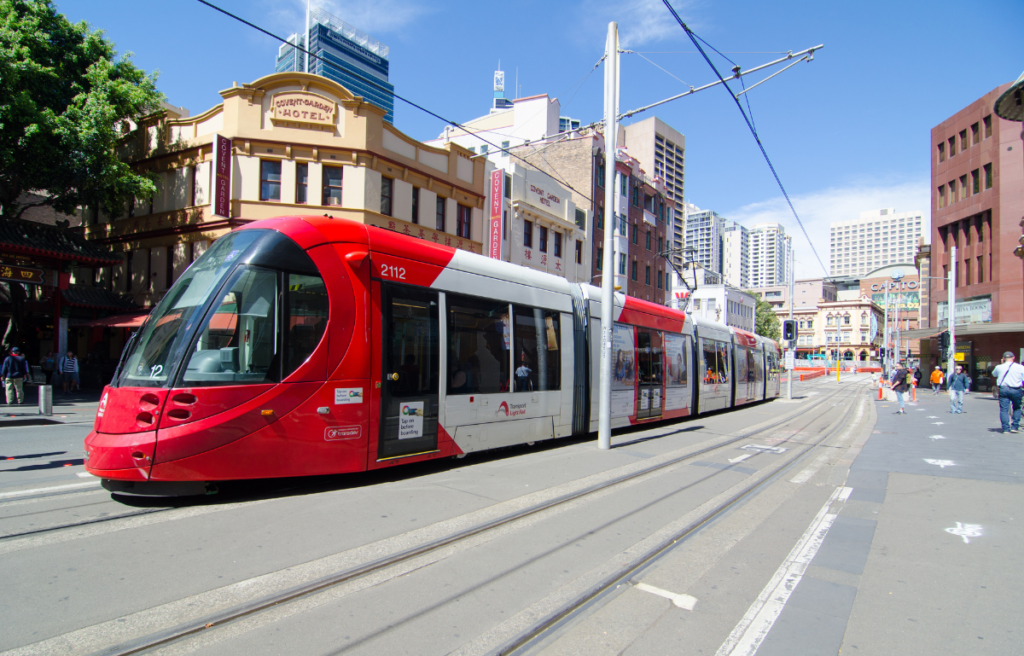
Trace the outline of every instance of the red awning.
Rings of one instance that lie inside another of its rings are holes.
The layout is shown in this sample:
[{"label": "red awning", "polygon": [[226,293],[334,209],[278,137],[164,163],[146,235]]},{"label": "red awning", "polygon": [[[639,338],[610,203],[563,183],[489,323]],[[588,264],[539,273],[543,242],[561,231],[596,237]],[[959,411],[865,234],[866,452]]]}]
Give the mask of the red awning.
[{"label": "red awning", "polygon": [[100,327],[123,328],[139,328],[145,321],[149,317],[147,312],[142,314],[125,314],[112,316],[79,324],[79,327]]}]

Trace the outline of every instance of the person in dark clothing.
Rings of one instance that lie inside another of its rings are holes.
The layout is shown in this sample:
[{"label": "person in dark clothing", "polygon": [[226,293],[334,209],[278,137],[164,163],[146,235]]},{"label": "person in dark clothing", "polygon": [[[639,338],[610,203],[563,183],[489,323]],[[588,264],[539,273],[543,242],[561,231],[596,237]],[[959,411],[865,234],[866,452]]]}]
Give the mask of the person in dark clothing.
[{"label": "person in dark clothing", "polygon": [[900,364],[894,372],[892,380],[892,386],[897,398],[899,409],[895,414],[905,414],[905,394],[909,388],[908,378],[911,373],[904,367]]},{"label": "person in dark clothing", "polygon": [[6,400],[8,404],[16,403],[20,404],[24,402],[24,382],[31,379],[29,366],[25,357],[21,353],[19,347],[12,347],[9,354],[0,366],[0,379],[4,384],[6,395]]}]

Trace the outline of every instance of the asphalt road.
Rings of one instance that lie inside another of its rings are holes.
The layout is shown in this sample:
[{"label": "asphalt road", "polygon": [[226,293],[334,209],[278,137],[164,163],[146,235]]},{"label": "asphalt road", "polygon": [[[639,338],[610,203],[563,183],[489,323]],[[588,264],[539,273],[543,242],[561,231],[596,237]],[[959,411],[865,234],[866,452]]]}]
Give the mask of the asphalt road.
[{"label": "asphalt road", "polygon": [[142,502],[113,497],[80,475],[86,411],[66,417],[78,424],[0,427],[0,454],[9,459],[0,474],[0,577],[7,592],[0,600],[0,650],[15,654],[121,652],[142,645],[164,653],[251,653],[480,654],[506,652],[558,654],[747,653],[1015,653],[1021,604],[1020,531],[1013,519],[1024,469],[1022,442],[978,430],[986,400],[968,399],[968,420],[934,426],[943,397],[922,400],[907,416],[895,416],[869,392],[865,375],[822,381],[795,384],[798,398],[616,435],[610,452],[599,451],[592,440],[562,441],[353,476],[226,486],[217,496],[197,500]]}]

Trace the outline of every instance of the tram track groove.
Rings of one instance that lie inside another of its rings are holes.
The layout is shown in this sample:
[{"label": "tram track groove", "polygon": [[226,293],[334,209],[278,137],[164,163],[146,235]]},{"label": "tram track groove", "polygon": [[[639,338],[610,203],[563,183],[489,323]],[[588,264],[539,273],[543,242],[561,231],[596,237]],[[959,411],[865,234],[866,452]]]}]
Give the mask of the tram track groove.
[{"label": "tram track groove", "polygon": [[[198,594],[220,597],[223,610],[182,622],[163,631],[151,632],[132,640],[120,630],[126,626],[109,626],[113,631],[105,634],[107,646],[112,636],[120,633],[123,637],[120,644],[105,648],[96,643],[97,636],[74,643],[91,643],[95,653],[112,654],[129,654],[152,650],[188,639],[211,628],[221,627],[274,607],[322,593],[329,588],[357,580],[406,563],[415,570],[414,560],[435,552],[560,506],[609,490],[626,482],[657,474],[669,467],[681,465],[701,456],[804,419],[813,410],[839,395],[843,390],[836,390],[776,419],[758,424],[726,440],[715,441],[709,445],[680,449],[686,453],[666,458],[653,465],[640,462],[618,468],[633,470],[592,485],[585,485],[570,493],[556,496],[513,513],[509,513],[460,531],[451,532],[438,539],[427,541],[415,548],[398,551],[382,558],[372,559],[326,576],[317,577],[301,585],[291,586],[246,602],[232,603],[231,586]],[[281,572],[272,572],[249,580],[263,586]],[[209,609],[211,604],[196,604],[196,595],[179,601],[192,608],[198,605]],[[73,632],[67,636],[125,620],[120,618]],[[380,545],[364,545],[368,556],[375,548],[379,553]],[[155,609],[146,609],[125,617],[140,617]],[[306,565],[325,560],[319,560],[286,569],[291,572]],[[793,431],[786,441],[798,436],[801,431]],[[151,628],[153,617],[148,617],[144,624]],[[601,477],[596,474],[576,482]],[[57,636],[42,642],[47,643],[63,636]],[[525,496],[535,499],[540,492]],[[465,518],[490,509],[481,509]],[[9,653],[35,653],[15,650]],[[453,519],[438,524],[452,524]],[[178,603],[171,602],[160,609]]]}]

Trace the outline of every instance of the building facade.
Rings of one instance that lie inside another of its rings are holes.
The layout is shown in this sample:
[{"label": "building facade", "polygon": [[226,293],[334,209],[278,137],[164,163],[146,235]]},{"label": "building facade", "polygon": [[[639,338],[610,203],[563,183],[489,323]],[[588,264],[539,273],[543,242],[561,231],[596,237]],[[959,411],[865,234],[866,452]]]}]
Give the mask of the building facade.
[{"label": "building facade", "polygon": [[892,207],[861,212],[858,219],[830,223],[830,271],[833,276],[861,276],[877,268],[911,261],[915,255],[919,239],[930,234],[929,222],[923,218],[921,211],[903,212],[897,213]]},{"label": "building facade", "polygon": [[754,331],[756,312],[756,297],[728,284],[712,284],[710,285],[699,285],[690,298],[689,311],[695,316],[718,322],[750,332]]},{"label": "building facade", "polygon": [[666,196],[671,203],[679,230],[671,229],[669,235],[672,247],[676,250],[675,263],[679,267],[682,263],[680,252],[686,243],[683,233],[685,227],[680,220],[684,215],[685,167],[685,136],[655,116],[626,126],[621,126],[619,144],[626,147],[630,155],[638,160],[642,169],[656,180],[663,181]]},{"label": "building facade", "polygon": [[314,8],[309,11],[310,27],[308,38],[301,34],[292,34],[279,49],[274,72],[306,72],[306,54],[296,49],[295,45],[305,48],[306,43],[310,43],[309,52],[316,57],[309,57],[309,72],[325,77],[340,84],[353,93],[385,110],[384,120],[388,123],[394,123],[394,87],[389,81],[389,47],[321,8]]},{"label": "building facade", "polygon": [[[991,383],[990,373],[1006,349],[1017,353],[1024,342],[1024,263],[1013,254],[1022,232],[1021,219],[1024,214],[1024,163],[1020,124],[1002,118],[994,112],[994,104],[1009,86],[1003,84],[933,127],[930,138],[932,194],[931,275],[947,279],[953,267],[952,254],[956,247],[954,293],[956,301],[957,349],[979,387],[984,389]],[[948,287],[945,280],[933,280],[930,311],[933,329],[948,325]]]},{"label": "building facade", "polygon": [[[545,173],[516,162],[510,162],[503,168],[488,167],[488,176],[495,172],[504,178],[503,185],[490,185],[490,193],[499,194],[497,205],[492,197],[487,206],[501,209],[501,248],[491,256],[536,270],[564,277],[571,282],[591,282],[591,251],[587,237],[587,229],[590,224],[590,211],[577,207],[570,192]],[[489,243],[484,254],[491,254]]]},{"label": "building facade", "polygon": [[727,284],[743,289],[750,289],[750,247],[749,232],[745,227],[734,221],[727,221],[723,230],[722,241],[722,274]]},{"label": "building facade", "polygon": [[154,198],[135,201],[116,219],[103,212],[86,214],[84,231],[88,240],[109,246],[126,259],[116,266],[76,270],[76,278],[100,288],[128,294],[140,306],[152,306],[212,241],[243,224],[283,215],[315,214],[348,219],[477,253],[482,253],[485,163],[454,143],[442,149],[427,146],[399,132],[384,120],[385,111],[325,77],[303,73],[280,73],[222,91],[223,103],[191,118],[167,110],[142,121],[128,139],[123,157],[136,169],[156,175],[158,192]]},{"label": "building facade", "polygon": [[792,256],[792,246],[791,237],[785,234],[783,226],[778,223],[760,223],[754,225],[749,231],[750,251],[750,288],[771,287],[786,284],[789,279]]},{"label": "building facade", "polygon": [[695,211],[688,210],[686,217],[685,230],[685,248],[696,250],[689,255],[691,260],[698,263],[704,268],[719,274],[723,272],[722,244],[725,225],[725,219],[712,210],[700,210]]}]

